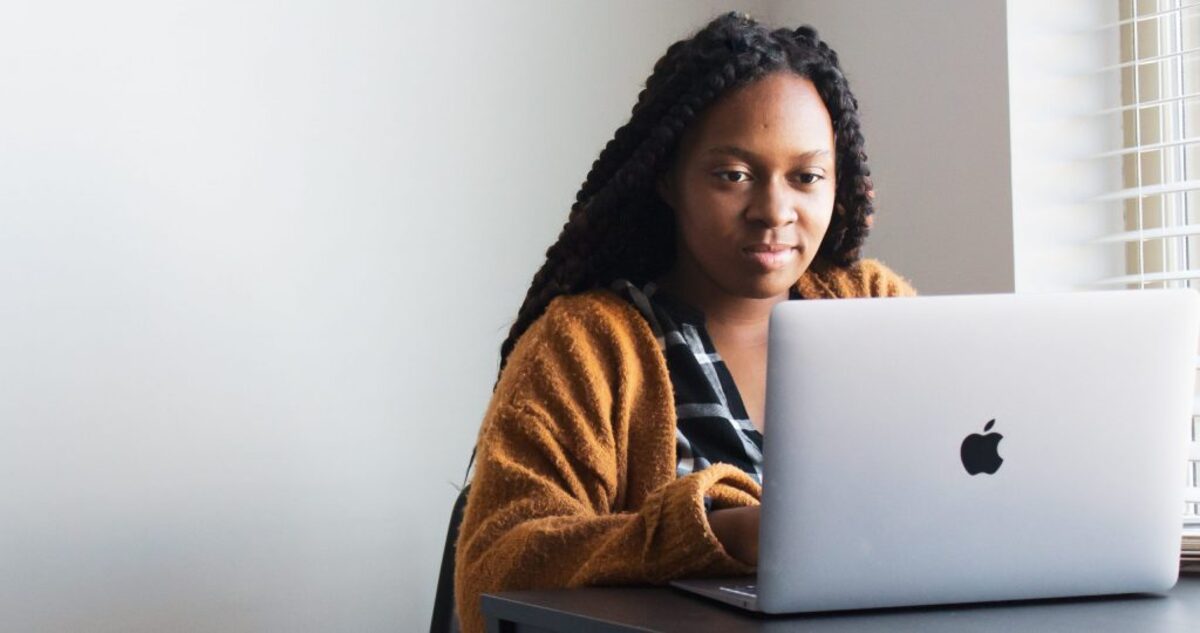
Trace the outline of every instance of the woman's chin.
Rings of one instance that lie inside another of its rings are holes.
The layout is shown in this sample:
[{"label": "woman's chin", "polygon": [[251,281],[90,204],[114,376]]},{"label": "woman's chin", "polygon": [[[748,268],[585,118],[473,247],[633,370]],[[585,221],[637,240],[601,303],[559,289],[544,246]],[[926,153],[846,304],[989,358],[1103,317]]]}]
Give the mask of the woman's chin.
[{"label": "woman's chin", "polygon": [[742,295],[748,298],[763,299],[773,298],[788,293],[793,286],[799,281],[800,273],[793,274],[790,270],[785,275],[783,270],[775,274],[766,275],[754,280],[745,286],[746,292]]}]

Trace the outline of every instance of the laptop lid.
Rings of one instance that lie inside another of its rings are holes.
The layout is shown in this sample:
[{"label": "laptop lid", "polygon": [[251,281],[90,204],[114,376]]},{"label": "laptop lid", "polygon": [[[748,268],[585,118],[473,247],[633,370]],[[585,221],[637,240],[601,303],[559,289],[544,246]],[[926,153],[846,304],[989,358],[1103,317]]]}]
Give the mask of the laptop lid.
[{"label": "laptop lid", "polygon": [[1167,289],[1050,293],[786,301],[776,305],[771,317],[758,584],[758,606],[766,612],[795,612],[1166,590],[1177,581],[1188,442],[1193,403],[1200,301],[1195,290]]}]

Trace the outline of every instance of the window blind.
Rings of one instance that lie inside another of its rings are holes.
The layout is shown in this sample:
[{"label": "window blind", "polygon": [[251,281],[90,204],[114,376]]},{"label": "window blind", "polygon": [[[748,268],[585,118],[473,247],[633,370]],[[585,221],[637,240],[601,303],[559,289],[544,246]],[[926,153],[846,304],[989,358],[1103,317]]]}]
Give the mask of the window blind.
[{"label": "window blind", "polygon": [[[1120,105],[1099,111],[1098,116],[1112,118],[1114,142],[1120,145],[1094,155],[1093,160],[1118,161],[1122,182],[1093,200],[1121,215],[1125,230],[1098,238],[1097,244],[1122,251],[1125,274],[1095,280],[1096,287],[1154,288],[1177,287],[1200,289],[1200,2],[1180,0],[1118,0],[1120,20],[1104,27],[1120,47],[1119,63],[1100,68],[1098,72],[1110,74],[1120,90]],[[1194,401],[1190,461],[1182,475],[1189,486],[1183,510],[1186,521],[1200,518],[1200,395]],[[1200,394],[1200,353],[1198,349],[1196,388]]]}]

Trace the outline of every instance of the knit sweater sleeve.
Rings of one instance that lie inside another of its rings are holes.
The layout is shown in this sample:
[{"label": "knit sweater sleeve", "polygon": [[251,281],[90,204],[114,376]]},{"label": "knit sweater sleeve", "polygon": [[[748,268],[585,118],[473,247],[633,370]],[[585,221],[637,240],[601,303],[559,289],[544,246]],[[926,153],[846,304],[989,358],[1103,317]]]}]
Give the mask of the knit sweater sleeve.
[{"label": "knit sweater sleeve", "polygon": [[648,372],[654,367],[647,354],[659,353],[651,335],[640,339],[623,323],[568,297],[555,301],[517,342],[486,414],[477,444],[477,462],[457,544],[455,578],[458,613],[465,633],[483,631],[480,594],[494,591],[607,584],[660,583],[681,576],[746,574],[754,570],[726,554],[709,526],[702,501],[706,495],[714,498],[718,507],[757,504],[760,490],[755,482],[738,469],[721,463],[679,479],[673,475],[673,418],[666,429],[646,430],[665,421],[646,412]]}]

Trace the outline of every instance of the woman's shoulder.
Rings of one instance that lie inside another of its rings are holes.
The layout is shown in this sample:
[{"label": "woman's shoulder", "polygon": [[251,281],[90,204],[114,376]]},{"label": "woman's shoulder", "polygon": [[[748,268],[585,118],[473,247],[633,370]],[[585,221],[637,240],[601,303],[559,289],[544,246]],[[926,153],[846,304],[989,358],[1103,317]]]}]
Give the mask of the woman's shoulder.
[{"label": "woman's shoulder", "polygon": [[634,335],[643,324],[640,315],[632,305],[612,290],[605,288],[596,288],[577,293],[560,295],[552,299],[541,316],[535,321],[530,330],[537,328],[545,334],[565,335],[575,338],[600,336],[617,337]]},{"label": "woman's shoulder", "polygon": [[637,316],[636,310],[624,299],[610,288],[602,287],[571,294],[560,295],[551,300],[547,307],[546,313],[570,318],[607,320],[620,322],[627,321]]},{"label": "woman's shoulder", "polygon": [[813,262],[797,283],[797,290],[806,299],[865,297],[879,297],[914,296],[918,294],[910,281],[879,260],[867,258],[858,260],[847,266],[836,265],[818,257]]},{"label": "woman's shoulder", "polygon": [[552,299],[543,312],[519,338],[510,355],[508,365],[524,367],[558,364],[582,365],[604,372],[628,370],[630,363],[646,365],[654,363],[657,342],[651,329],[633,305],[608,288],[598,288],[577,293],[560,295]]}]

